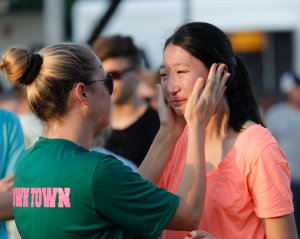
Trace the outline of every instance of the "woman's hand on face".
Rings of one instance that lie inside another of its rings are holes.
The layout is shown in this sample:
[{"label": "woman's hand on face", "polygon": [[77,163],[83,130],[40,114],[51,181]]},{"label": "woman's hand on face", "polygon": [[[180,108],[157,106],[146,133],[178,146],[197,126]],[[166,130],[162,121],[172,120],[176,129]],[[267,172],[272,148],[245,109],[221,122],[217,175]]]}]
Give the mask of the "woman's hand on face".
[{"label": "woman's hand on face", "polygon": [[159,92],[158,97],[158,112],[160,120],[161,127],[163,127],[172,131],[173,133],[174,129],[180,133],[182,132],[186,123],[183,117],[179,117],[175,112],[167,103],[162,90],[161,85],[158,84],[157,87]]},{"label": "woman's hand on face", "polygon": [[215,111],[216,108],[226,89],[225,83],[231,74],[227,72],[227,68],[225,64],[218,64],[214,63],[211,67],[208,76],[207,81],[202,78],[198,78],[194,86],[192,93],[189,98],[186,105],[184,116],[188,124],[194,122],[205,125],[207,124],[210,118]]},{"label": "woman's hand on face", "polygon": [[216,238],[212,236],[212,235],[205,231],[198,230],[194,230],[196,231],[193,231],[186,236],[185,237],[184,239],[195,239],[199,238],[206,239],[216,239]]}]

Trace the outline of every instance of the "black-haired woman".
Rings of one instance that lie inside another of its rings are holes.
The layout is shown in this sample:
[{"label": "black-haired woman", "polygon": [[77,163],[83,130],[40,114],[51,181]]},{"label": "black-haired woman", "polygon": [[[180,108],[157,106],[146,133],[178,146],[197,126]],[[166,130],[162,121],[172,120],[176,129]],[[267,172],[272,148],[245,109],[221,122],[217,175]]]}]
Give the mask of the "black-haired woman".
[{"label": "black-haired woman", "polygon": [[[249,76],[246,67],[241,59],[234,54],[229,40],[225,33],[215,26],[211,24],[200,22],[192,22],[179,27],[175,32],[165,43],[163,62],[160,70],[162,90],[168,104],[178,118],[182,118],[187,109],[187,102],[190,97],[195,83],[199,77],[206,79],[209,74],[209,70],[217,61],[223,69],[231,74],[227,82],[227,86],[224,96],[210,120],[206,129],[205,152],[207,176],[207,191],[204,210],[199,229],[210,232],[219,239],[239,238],[248,239],[272,239],[279,238],[293,239],[297,238],[293,213],[292,195],[290,188],[290,175],[287,162],[278,144],[269,131],[264,125],[259,114],[258,107],[251,88]],[[160,180],[159,185],[174,193],[178,190],[184,170],[187,147],[190,137],[185,130],[178,140],[177,144]],[[163,238],[174,239],[181,238],[187,232],[166,231]],[[193,234],[193,238],[202,238],[199,233],[199,237]]]}]

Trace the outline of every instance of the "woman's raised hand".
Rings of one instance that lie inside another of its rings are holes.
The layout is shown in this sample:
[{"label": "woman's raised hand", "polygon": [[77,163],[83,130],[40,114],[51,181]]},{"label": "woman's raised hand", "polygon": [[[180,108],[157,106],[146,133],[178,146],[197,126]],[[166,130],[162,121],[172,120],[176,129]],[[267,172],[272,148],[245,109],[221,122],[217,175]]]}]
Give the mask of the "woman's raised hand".
[{"label": "woman's raised hand", "polygon": [[186,120],[187,124],[195,122],[205,125],[207,124],[210,118],[215,111],[216,108],[226,89],[225,83],[231,74],[227,72],[227,68],[225,64],[218,64],[214,63],[211,67],[208,76],[206,80],[202,78],[198,78],[194,86],[192,93],[189,98],[186,105],[184,116]]},{"label": "woman's raised hand", "polygon": [[157,87],[159,92],[158,97],[158,112],[161,126],[166,128],[174,132],[174,130],[180,133],[183,131],[185,124],[186,123],[184,118],[183,117],[179,117],[174,111],[167,103],[162,90],[161,85],[158,84]]}]

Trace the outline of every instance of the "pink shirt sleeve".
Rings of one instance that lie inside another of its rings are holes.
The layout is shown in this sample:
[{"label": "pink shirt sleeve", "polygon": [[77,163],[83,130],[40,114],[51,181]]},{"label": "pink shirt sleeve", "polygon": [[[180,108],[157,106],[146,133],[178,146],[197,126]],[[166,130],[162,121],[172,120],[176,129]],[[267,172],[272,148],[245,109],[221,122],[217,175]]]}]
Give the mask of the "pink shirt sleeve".
[{"label": "pink shirt sleeve", "polygon": [[252,193],[254,204],[254,210],[257,216],[261,218],[268,218],[280,216],[292,213],[293,211],[293,205],[291,204],[292,198],[292,194],[290,188],[290,176],[288,164],[283,153],[276,142],[274,142],[267,145],[260,153],[256,159],[252,164],[249,164],[249,177],[247,178],[247,182],[251,195]]}]

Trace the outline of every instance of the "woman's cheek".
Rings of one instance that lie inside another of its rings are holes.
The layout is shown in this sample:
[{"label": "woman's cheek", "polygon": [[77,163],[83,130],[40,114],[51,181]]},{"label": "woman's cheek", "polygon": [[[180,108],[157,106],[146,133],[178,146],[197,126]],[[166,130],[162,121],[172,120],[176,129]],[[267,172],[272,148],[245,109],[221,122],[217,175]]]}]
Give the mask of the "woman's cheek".
[{"label": "woman's cheek", "polygon": [[161,81],[160,85],[161,84],[162,91],[165,97],[166,95],[167,97],[167,83],[165,81]]},{"label": "woman's cheek", "polygon": [[196,80],[194,76],[193,80],[189,80],[189,81],[187,80],[185,81],[186,83],[184,87],[185,89],[185,91],[188,97],[189,96],[191,95],[195,84],[197,80],[197,78]]}]

